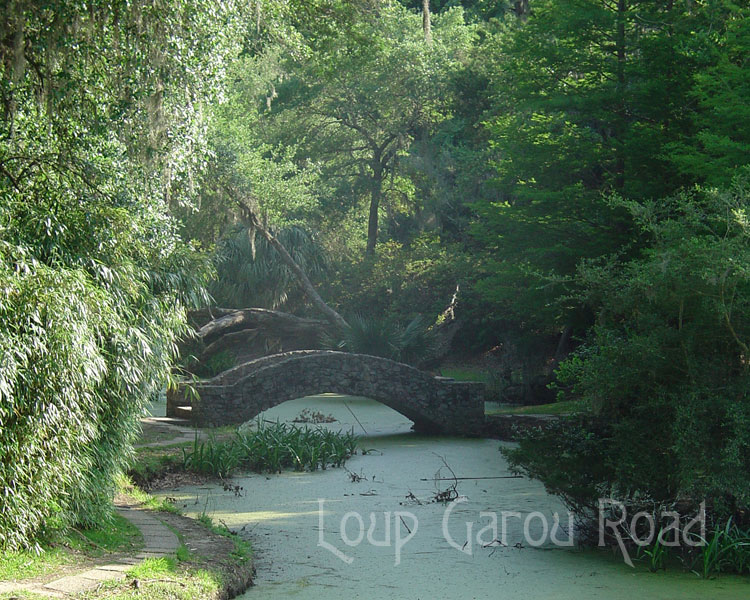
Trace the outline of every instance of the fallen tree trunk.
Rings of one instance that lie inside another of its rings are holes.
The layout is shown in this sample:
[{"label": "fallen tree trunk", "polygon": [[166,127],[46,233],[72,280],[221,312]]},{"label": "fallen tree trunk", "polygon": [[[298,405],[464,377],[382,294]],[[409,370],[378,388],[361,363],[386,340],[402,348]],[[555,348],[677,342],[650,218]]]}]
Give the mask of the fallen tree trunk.
[{"label": "fallen tree trunk", "polygon": [[197,333],[202,342],[207,346],[216,342],[220,337],[243,331],[256,331],[276,337],[290,337],[294,336],[306,339],[311,338],[318,340],[325,331],[327,325],[321,320],[302,318],[288,313],[258,308],[247,308],[226,312],[222,309],[223,316],[210,321],[199,329]]},{"label": "fallen tree trunk", "polygon": [[456,315],[460,290],[460,286],[458,283],[449,304],[438,317],[435,324],[430,329],[434,342],[434,350],[431,357],[418,366],[424,369],[433,369],[439,366],[443,360],[450,352],[454,338],[462,326],[462,322]]},{"label": "fallen tree trunk", "polygon": [[[258,308],[233,309],[213,308],[190,312],[189,319],[195,324],[204,323],[198,327],[195,336],[185,341],[182,350],[183,356],[193,356],[186,366],[188,371],[194,372],[210,362],[213,357],[220,353],[230,353],[236,362],[242,362],[277,352],[307,349],[317,349],[321,347],[321,342],[330,326],[326,321],[299,317],[288,313]],[[211,314],[218,316],[211,320]]]},{"label": "fallen tree trunk", "polygon": [[232,350],[236,350],[236,353],[242,353],[242,348],[248,348],[258,337],[261,333],[256,329],[244,329],[239,331],[223,335],[213,342],[205,347],[200,357],[204,359],[223,351]]},{"label": "fallen tree trunk", "polygon": [[240,309],[231,308],[207,307],[209,308],[196,309],[188,311],[188,322],[196,331],[209,322],[233,313]]}]

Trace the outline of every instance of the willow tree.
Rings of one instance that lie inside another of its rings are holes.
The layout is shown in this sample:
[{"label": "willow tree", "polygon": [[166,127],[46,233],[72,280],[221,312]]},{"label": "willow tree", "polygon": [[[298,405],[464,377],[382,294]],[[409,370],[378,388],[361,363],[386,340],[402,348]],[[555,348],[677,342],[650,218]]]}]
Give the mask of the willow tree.
[{"label": "willow tree", "polygon": [[237,51],[242,12],[239,4],[186,0],[175,2],[117,1],[103,5],[67,2],[10,2],[0,20],[0,320],[0,548],[32,546],[42,533],[74,523],[87,524],[99,521],[109,510],[115,475],[126,465],[146,401],[168,378],[177,336],[185,329],[186,308],[204,301],[205,261],[179,239],[176,223],[169,217],[169,205],[191,202],[206,149],[204,111],[219,96],[224,65]]}]

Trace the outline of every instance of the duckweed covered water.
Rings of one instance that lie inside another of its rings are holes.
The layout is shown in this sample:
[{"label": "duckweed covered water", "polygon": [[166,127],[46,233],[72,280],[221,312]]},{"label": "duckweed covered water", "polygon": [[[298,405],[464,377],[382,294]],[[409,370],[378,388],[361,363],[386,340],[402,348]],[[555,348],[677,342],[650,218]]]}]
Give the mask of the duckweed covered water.
[{"label": "duckweed covered water", "polygon": [[[285,403],[265,413],[265,419],[291,421],[306,408],[337,418],[326,427],[356,431],[363,436],[361,444],[372,452],[352,458],[344,468],[308,473],[286,472],[280,475],[250,475],[233,480],[246,491],[241,497],[219,486],[188,487],[168,492],[193,516],[204,511],[242,533],[254,546],[257,570],[256,585],[243,596],[246,600],[291,597],[309,600],[365,598],[372,599],[554,599],[559,600],[620,599],[659,600],[750,599],[750,579],[725,576],[709,582],[676,570],[654,574],[638,564],[634,570],[610,553],[555,546],[544,533],[543,517],[552,525],[554,512],[563,517],[555,538],[564,541],[567,518],[564,507],[537,482],[521,479],[462,479],[456,487],[462,501],[447,505],[429,501],[453,482],[434,482],[435,473],[450,478],[446,462],[458,477],[501,477],[509,474],[496,440],[429,437],[412,434],[409,420],[375,401],[329,394]],[[498,537],[505,533],[506,548],[493,541],[492,513],[498,516]],[[506,515],[506,526],[502,528],[502,511],[519,513],[519,517]],[[540,542],[539,548],[528,545],[529,538]]]}]

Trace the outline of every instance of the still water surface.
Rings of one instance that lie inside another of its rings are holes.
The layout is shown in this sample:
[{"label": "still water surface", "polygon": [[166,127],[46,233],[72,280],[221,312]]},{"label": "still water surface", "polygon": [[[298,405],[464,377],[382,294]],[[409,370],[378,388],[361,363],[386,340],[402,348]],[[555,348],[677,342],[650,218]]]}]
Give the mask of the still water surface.
[{"label": "still water surface", "polygon": [[[240,497],[218,485],[180,488],[162,494],[176,498],[192,517],[205,512],[253,542],[257,572],[256,585],[241,597],[247,600],[293,598],[308,600],[331,599],[443,599],[584,600],[663,600],[750,599],[750,578],[724,577],[708,582],[678,571],[653,574],[639,564],[634,570],[609,553],[554,546],[544,534],[542,514],[552,529],[554,513],[559,513],[562,527],[555,530],[556,539],[564,541],[568,518],[563,505],[536,481],[496,478],[510,474],[495,440],[419,436],[410,431],[411,421],[385,406],[367,399],[327,394],[286,402],[263,414],[263,419],[291,421],[306,408],[337,418],[327,428],[353,430],[362,435],[362,446],[373,451],[351,458],[344,469],[274,475],[246,475],[232,481],[245,489]],[[493,479],[462,479],[456,487],[462,498],[446,517],[446,506],[429,500],[452,482],[435,482],[435,475],[449,478],[448,464],[456,476]],[[531,539],[545,542],[539,547],[530,547],[524,536],[525,521]],[[508,548],[493,542],[495,535],[505,538]],[[501,524],[506,510],[506,526]]]}]

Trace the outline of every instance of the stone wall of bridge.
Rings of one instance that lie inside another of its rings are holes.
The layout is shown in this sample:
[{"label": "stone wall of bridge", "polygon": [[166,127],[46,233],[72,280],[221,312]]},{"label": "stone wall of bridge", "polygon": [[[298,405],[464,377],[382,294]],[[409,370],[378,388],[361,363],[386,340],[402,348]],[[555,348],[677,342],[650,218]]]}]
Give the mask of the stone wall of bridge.
[{"label": "stone wall of bridge", "polygon": [[193,384],[194,394],[189,393],[184,383],[168,394],[168,415],[173,414],[178,405],[191,405],[193,422],[199,426],[219,426],[242,423],[252,419],[261,412],[288,400],[323,393],[334,393],[367,397],[385,404],[413,421],[416,431],[464,435],[479,435],[484,423],[484,384],[454,381],[436,377],[404,364],[373,356],[329,351],[297,351],[260,358],[229,370],[212,379]]}]

